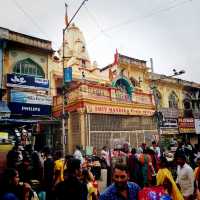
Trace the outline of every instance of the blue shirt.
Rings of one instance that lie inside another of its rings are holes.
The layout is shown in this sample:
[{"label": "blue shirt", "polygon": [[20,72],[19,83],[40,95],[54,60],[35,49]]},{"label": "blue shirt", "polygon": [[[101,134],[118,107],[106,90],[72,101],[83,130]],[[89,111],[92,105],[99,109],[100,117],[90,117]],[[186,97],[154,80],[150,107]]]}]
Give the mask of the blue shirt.
[{"label": "blue shirt", "polygon": [[[123,200],[125,199],[121,196],[119,194],[115,185],[116,184],[113,184],[107,188],[103,193],[101,193],[99,200]],[[128,182],[127,184],[128,188],[128,200],[138,200],[138,195],[140,188],[137,184],[132,182]]]}]

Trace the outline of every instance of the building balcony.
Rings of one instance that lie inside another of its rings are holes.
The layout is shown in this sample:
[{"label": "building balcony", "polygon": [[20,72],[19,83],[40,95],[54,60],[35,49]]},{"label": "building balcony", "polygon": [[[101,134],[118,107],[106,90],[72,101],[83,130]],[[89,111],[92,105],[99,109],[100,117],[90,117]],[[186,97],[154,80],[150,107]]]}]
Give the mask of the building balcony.
[{"label": "building balcony", "polygon": [[[81,83],[75,87],[69,89],[69,92],[65,94],[65,99],[68,105],[73,104],[79,102],[86,102],[88,101],[97,102],[100,104],[106,104],[125,105],[125,104],[129,106],[134,107],[140,106],[144,108],[150,108],[148,107],[154,108],[154,104],[152,94],[150,93],[144,93],[140,91],[137,91],[133,92],[132,96],[128,95],[126,92],[121,90],[122,89],[112,87],[108,87],[98,84]],[[55,96],[53,99],[53,105],[54,109],[58,109],[62,104],[63,100],[62,96]]]}]

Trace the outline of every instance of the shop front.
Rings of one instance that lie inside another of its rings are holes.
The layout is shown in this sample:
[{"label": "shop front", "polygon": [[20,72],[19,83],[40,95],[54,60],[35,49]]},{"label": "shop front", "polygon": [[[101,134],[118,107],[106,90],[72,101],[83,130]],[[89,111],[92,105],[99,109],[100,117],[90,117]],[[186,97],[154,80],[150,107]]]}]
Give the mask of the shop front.
[{"label": "shop front", "polygon": [[198,144],[198,136],[196,132],[195,125],[195,119],[193,118],[178,118],[179,133],[181,134],[185,141],[190,141],[194,146],[194,144]]},{"label": "shop front", "polygon": [[[52,138],[50,143],[48,142],[51,134],[51,125],[54,121],[51,117],[52,97],[48,95],[49,83],[48,79],[40,78],[28,75],[24,75],[12,73],[13,74],[7,74],[8,100],[9,98],[8,107],[11,112],[10,118],[2,120],[1,125],[1,129],[7,129],[8,132],[13,141],[18,142],[24,145],[32,144],[34,146],[38,149],[43,147],[52,143]],[[40,126],[41,122],[47,127],[41,131],[37,128]]]}]

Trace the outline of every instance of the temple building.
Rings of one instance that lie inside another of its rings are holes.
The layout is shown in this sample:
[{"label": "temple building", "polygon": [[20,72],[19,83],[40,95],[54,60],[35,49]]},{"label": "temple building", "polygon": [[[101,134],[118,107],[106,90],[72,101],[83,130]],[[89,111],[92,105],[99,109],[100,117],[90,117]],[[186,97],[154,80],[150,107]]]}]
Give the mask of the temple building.
[{"label": "temple building", "polygon": [[[97,68],[96,64],[91,62],[88,54],[84,37],[79,28],[72,24],[65,33],[64,54],[61,47],[60,54],[61,65],[64,57],[64,68],[72,67],[72,80],[65,90],[66,103],[65,108],[65,112],[67,113],[66,124],[67,149],[72,152],[76,144],[81,144],[85,150],[88,145],[100,149],[105,145],[109,146],[121,140],[127,141],[133,146],[137,146],[144,142],[148,144],[153,140],[158,138],[157,130],[154,117],[155,109],[155,105],[153,95],[149,85],[150,71],[146,64],[146,61],[128,57],[120,54],[117,51],[114,56],[114,62],[103,68]],[[53,117],[62,117],[62,96],[58,95],[54,99]],[[62,65],[59,72],[53,73],[55,88],[62,88]]]}]

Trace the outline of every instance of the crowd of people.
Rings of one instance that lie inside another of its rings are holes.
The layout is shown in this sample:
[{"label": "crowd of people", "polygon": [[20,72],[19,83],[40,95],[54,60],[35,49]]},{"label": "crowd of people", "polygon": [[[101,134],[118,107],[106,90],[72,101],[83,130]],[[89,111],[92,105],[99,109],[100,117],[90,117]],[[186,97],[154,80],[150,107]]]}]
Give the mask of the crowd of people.
[{"label": "crowd of people", "polygon": [[[144,142],[137,148],[132,148],[131,151],[129,146],[125,145],[121,148],[111,150],[105,146],[99,153],[94,149],[92,157],[83,154],[81,147],[77,145],[76,149],[72,155],[63,155],[61,151],[54,151],[46,146],[41,152],[33,151],[32,146],[28,145],[23,146],[15,145],[12,150],[7,153],[7,167],[3,175],[0,188],[0,199],[5,200],[62,200],[66,199],[81,200],[135,200],[139,200],[144,193],[146,188],[152,188],[152,192],[155,186],[162,189],[163,197],[158,199],[179,200],[200,200],[200,152],[192,146],[189,142],[185,143],[179,142],[176,150],[174,154],[174,159],[169,161],[165,151],[161,151],[160,148],[154,140],[149,148]],[[101,173],[102,169],[107,171],[106,187],[104,191],[100,191],[99,184],[101,181]]]}]

